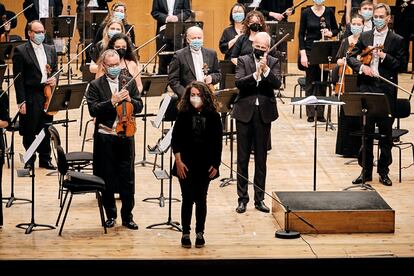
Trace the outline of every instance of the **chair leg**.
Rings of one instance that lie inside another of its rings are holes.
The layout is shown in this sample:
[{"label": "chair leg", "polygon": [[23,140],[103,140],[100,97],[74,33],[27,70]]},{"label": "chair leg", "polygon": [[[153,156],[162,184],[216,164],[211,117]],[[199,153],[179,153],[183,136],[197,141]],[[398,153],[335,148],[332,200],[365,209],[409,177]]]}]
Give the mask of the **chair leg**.
[{"label": "chair leg", "polygon": [[61,236],[62,231],[67,217],[68,211],[70,207],[72,201],[73,195],[72,191],[71,193],[67,207],[63,218],[61,226],[59,232],[59,236]]},{"label": "chair leg", "polygon": [[[298,85],[297,83],[294,87],[294,92],[293,97],[296,97],[296,90]],[[291,105],[293,106],[292,109],[292,114],[296,113],[295,112],[295,105]]]},{"label": "chair leg", "polygon": [[93,119],[92,119],[88,121],[85,126],[84,134],[82,144],[81,151],[84,151],[84,147],[86,139],[87,130],[90,122],[93,122]]},{"label": "chair leg", "polygon": [[83,122],[84,106],[84,99],[81,104],[81,108],[80,123],[79,136],[81,136],[82,132]]},{"label": "chair leg", "polygon": [[97,191],[96,194],[98,201],[98,205],[100,213],[101,221],[102,225],[104,228],[104,233],[107,234],[107,230],[104,217],[104,214],[102,202],[102,197],[99,191]]},{"label": "chair leg", "polygon": [[60,220],[61,215],[65,204],[67,199],[68,194],[67,192],[62,203],[60,206],[60,210],[57,218],[55,226],[57,227]]}]

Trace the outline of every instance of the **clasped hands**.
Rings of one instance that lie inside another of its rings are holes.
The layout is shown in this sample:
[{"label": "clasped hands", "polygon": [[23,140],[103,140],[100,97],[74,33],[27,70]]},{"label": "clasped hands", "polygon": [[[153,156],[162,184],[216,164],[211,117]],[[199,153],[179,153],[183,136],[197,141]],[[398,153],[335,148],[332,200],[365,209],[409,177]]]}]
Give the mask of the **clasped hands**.
[{"label": "clasped hands", "polygon": [[112,105],[114,105],[118,104],[124,100],[128,101],[126,102],[131,102],[131,98],[128,91],[126,89],[122,89],[121,91],[112,95],[111,100]]},{"label": "clasped hands", "polygon": [[269,67],[267,65],[267,53],[265,53],[263,57],[261,57],[255,73],[258,80],[259,79],[261,75],[269,69]]}]

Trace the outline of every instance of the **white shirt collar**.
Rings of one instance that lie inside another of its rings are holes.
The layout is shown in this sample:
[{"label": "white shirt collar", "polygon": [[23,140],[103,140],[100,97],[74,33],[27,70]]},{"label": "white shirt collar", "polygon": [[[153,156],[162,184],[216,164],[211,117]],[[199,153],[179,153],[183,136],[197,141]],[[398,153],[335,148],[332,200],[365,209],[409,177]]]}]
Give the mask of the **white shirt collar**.
[{"label": "white shirt collar", "polygon": [[380,32],[375,28],[374,32],[374,36],[383,36],[385,37],[388,31],[388,27],[386,27]]},{"label": "white shirt collar", "polygon": [[37,45],[39,44],[34,43],[31,39],[30,41],[32,45],[33,49],[37,50],[38,49],[43,49],[43,47],[44,49],[43,44]]}]

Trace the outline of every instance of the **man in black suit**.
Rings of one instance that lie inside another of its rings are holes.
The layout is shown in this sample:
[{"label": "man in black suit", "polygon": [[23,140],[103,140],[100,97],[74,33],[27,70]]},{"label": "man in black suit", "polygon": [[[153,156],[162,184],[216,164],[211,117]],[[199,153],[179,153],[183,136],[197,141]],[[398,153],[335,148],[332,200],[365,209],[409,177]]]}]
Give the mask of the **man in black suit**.
[{"label": "man in black suit", "polygon": [[[34,140],[36,135],[47,125],[45,124],[52,122],[53,117],[45,113],[44,108],[45,99],[44,92],[45,85],[56,86],[57,78],[48,76],[48,68],[50,68],[50,74],[54,74],[57,70],[57,55],[54,47],[43,43],[45,36],[45,32],[43,24],[39,20],[35,20],[28,24],[28,35],[30,39],[26,43],[16,47],[13,58],[13,76],[20,74],[19,78],[15,80],[16,97],[16,101],[19,107],[20,115],[20,127],[19,131],[23,138],[23,144],[26,150],[31,145]],[[55,169],[51,162],[51,157],[50,136],[48,131],[46,131],[46,136],[36,151],[39,153],[39,166],[48,169]],[[28,167],[33,166],[36,156],[34,155],[30,161],[25,165]]]},{"label": "man in black suit", "polygon": [[[348,59],[348,63],[356,73],[358,71],[358,82],[361,92],[385,93],[390,105],[391,113],[394,114],[397,92],[395,87],[375,77],[379,75],[394,83],[398,84],[398,72],[405,59],[405,55],[403,47],[403,38],[388,29],[388,24],[391,12],[389,6],[381,3],[374,8],[374,21],[375,29],[371,31],[363,32]],[[378,127],[379,133],[386,137],[379,139],[379,145],[381,152],[377,167],[377,171],[379,175],[379,181],[386,186],[392,186],[392,181],[388,176],[389,170],[389,166],[392,162],[392,125],[395,118],[378,118],[368,117],[366,125],[366,133],[374,133],[376,123]],[[365,181],[372,181],[373,157],[373,137],[368,137],[366,141],[366,146]],[[374,45],[383,45],[383,49],[373,50],[372,61],[368,64],[362,64],[358,57],[362,51]],[[362,183],[364,176],[362,172],[352,183],[357,184]],[[360,149],[358,161],[360,166],[363,166],[362,159],[362,148]]]},{"label": "man in black suit", "polygon": [[[94,174],[103,178],[105,182],[105,190],[103,193],[103,204],[107,215],[106,227],[110,228],[115,226],[117,215],[117,210],[114,195],[114,191],[115,187],[119,187],[119,192],[122,203],[121,213],[122,225],[133,230],[138,230],[138,225],[134,222],[132,212],[134,205],[135,181],[134,169],[135,147],[134,136],[129,136],[123,137],[114,132],[114,125],[116,125],[117,115],[116,107],[126,101],[128,105],[132,105],[134,114],[139,114],[142,110],[143,104],[138,91],[135,80],[128,84],[131,78],[120,76],[120,57],[116,51],[111,49],[105,51],[102,55],[102,65],[106,74],[91,82],[87,94],[87,101],[90,115],[96,119],[95,125],[93,157],[94,165]],[[122,87],[122,82],[125,80],[127,87]]]},{"label": "man in black suit", "polygon": [[[153,0],[151,15],[157,22],[157,28],[156,35],[160,34],[160,28],[169,22],[184,22],[190,17],[191,13],[190,0]],[[158,51],[165,43],[168,46],[163,50],[166,52],[174,51],[174,48],[181,47],[180,45],[174,45],[174,41],[164,38],[163,34],[164,30],[162,33],[156,40],[156,46]],[[172,59],[172,55],[159,55],[159,63],[158,74],[168,74],[168,65]]]},{"label": "man in black suit", "polygon": [[170,86],[177,95],[181,98],[184,94],[186,86],[195,80],[205,82],[205,83],[214,85],[220,82],[221,76],[219,69],[217,54],[214,50],[205,48],[203,46],[203,31],[200,27],[195,26],[188,28],[186,35],[189,46],[176,52],[170,64],[168,77]]},{"label": "man in black suit", "polygon": [[250,157],[250,153],[253,145],[255,162],[254,189],[255,193],[254,198],[255,204],[255,208],[263,212],[269,212],[269,208],[264,204],[264,197],[266,173],[267,147],[271,126],[271,122],[278,118],[278,114],[274,89],[278,89],[281,84],[281,80],[279,60],[267,54],[271,41],[270,36],[264,32],[257,33],[253,42],[253,53],[238,58],[236,70],[236,86],[240,91],[235,101],[232,114],[236,120],[237,138],[237,157],[238,173],[237,182],[238,204],[235,212],[242,213],[246,212],[246,206],[249,201],[248,188],[248,165]]}]

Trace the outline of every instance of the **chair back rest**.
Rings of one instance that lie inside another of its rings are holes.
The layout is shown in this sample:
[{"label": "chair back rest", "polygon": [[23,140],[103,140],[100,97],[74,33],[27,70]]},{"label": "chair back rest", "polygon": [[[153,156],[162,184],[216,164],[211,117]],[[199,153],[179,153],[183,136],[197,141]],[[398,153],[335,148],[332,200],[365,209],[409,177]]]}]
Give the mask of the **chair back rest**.
[{"label": "chair back rest", "polygon": [[63,149],[60,145],[57,145],[55,148],[57,152],[57,164],[58,170],[61,175],[66,175],[68,168],[69,167],[67,162],[65,153]]},{"label": "chair back rest", "polygon": [[55,149],[56,147],[61,145],[61,142],[59,133],[57,129],[52,125],[51,124],[48,128],[49,132],[51,136],[51,138],[54,144]]},{"label": "chair back rest", "polygon": [[395,114],[394,113],[395,118],[399,119],[402,118],[406,118],[410,116],[411,111],[410,100],[408,99],[397,99],[396,103]]}]

